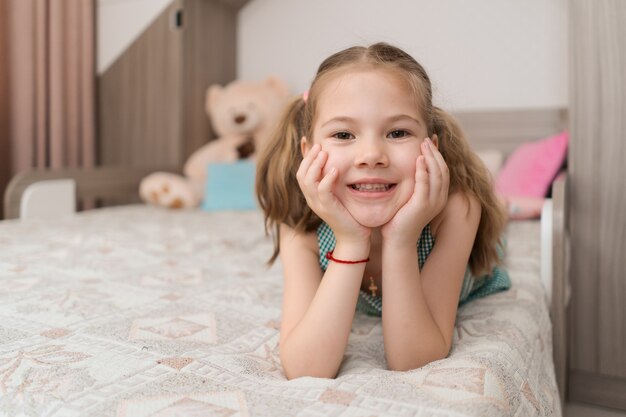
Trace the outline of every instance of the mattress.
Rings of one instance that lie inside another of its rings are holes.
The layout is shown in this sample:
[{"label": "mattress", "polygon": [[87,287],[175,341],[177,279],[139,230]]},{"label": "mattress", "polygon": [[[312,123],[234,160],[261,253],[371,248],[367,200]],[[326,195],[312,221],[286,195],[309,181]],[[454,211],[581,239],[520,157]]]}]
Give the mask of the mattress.
[{"label": "mattress", "polygon": [[507,266],[514,286],[508,291],[471,302],[459,308],[452,349],[448,357],[407,373],[386,370],[380,318],[356,314],[343,364],[336,379],[304,377],[288,381],[281,370],[278,347],[282,297],[282,281],[280,261],[270,268],[265,264],[272,251],[272,240],[265,235],[260,211],[225,212],[175,211],[136,205],[87,211],[55,221],[0,221],[0,416],[17,416],[343,416],[533,416],[562,415],[552,360],[551,326],[546,294],[540,278],[540,222],[534,221],[513,222],[507,227]]}]

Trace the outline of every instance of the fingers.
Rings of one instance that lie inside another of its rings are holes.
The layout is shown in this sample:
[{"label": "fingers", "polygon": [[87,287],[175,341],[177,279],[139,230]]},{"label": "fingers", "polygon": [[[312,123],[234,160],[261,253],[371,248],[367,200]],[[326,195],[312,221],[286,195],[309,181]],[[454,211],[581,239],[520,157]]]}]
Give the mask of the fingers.
[{"label": "fingers", "polygon": [[442,155],[437,148],[432,144],[436,141],[438,141],[438,138],[436,134],[433,134],[433,140],[431,140],[431,148],[436,161],[442,171],[443,172],[447,171],[447,165]]},{"label": "fingers", "polygon": [[434,151],[434,146],[428,137],[422,143],[422,153],[425,158],[426,165],[429,175],[430,181],[431,191],[435,191],[441,189],[442,177],[442,173],[438,163],[435,158]]},{"label": "fingers", "polygon": [[305,176],[305,181],[310,184],[317,184],[321,177],[323,168],[326,162],[328,157],[327,153],[320,150],[315,157],[310,166],[308,171]]},{"label": "fingers", "polygon": [[422,144],[422,152],[426,158],[428,167],[430,172],[438,176],[442,176],[442,169],[441,162],[445,167],[445,161],[443,161],[443,158],[437,149],[429,138],[426,138]]},{"label": "fingers", "polygon": [[429,197],[434,201],[447,199],[449,184],[449,174],[447,165],[440,152],[436,148],[430,139],[428,137],[422,144],[422,153],[425,157],[426,164],[428,171],[430,182],[430,192]]},{"label": "fingers", "polygon": [[334,190],[339,174],[338,168],[333,167],[324,175],[325,166],[328,160],[328,154],[320,149],[322,147],[316,144],[307,153],[303,159],[296,174],[297,180],[309,207],[337,233],[337,225],[350,233],[354,232],[355,227],[360,230],[362,227],[354,220],[334,194]]},{"label": "fingers", "polygon": [[311,149],[303,158],[296,175],[299,182],[301,182],[309,171],[311,166],[319,154],[321,150],[321,146],[315,144]]},{"label": "fingers", "polygon": [[429,181],[429,175],[427,170],[426,161],[424,155],[420,155],[417,159],[416,164],[416,169],[415,180],[416,184],[414,192],[419,201],[424,201],[428,198],[430,186]]},{"label": "fingers", "polygon": [[328,159],[328,154],[321,149],[322,146],[315,144],[303,159],[296,175],[298,182],[309,205],[316,212],[322,209],[324,206],[328,208],[335,206],[336,201],[333,192],[335,181],[338,176],[336,167],[332,169],[325,175],[323,175],[324,167]]},{"label": "fingers", "polygon": [[321,203],[327,206],[332,205],[335,201],[333,191],[334,184],[337,177],[337,169],[333,167],[322,179],[319,183],[318,188],[318,196]]},{"label": "fingers", "polygon": [[312,191],[319,181],[321,176],[322,170],[327,159],[327,154],[321,150],[320,145],[314,145],[312,148],[303,159],[297,172],[296,177],[300,186],[306,194],[306,191]]}]

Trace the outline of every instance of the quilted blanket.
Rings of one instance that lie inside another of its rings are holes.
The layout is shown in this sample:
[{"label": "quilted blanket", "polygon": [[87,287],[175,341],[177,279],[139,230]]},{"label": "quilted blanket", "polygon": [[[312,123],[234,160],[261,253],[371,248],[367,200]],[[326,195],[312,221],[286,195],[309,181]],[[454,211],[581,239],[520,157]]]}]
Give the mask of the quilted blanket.
[{"label": "quilted blanket", "polygon": [[278,354],[279,326],[281,318],[282,282],[280,263],[269,269],[265,263],[272,251],[271,239],[265,236],[262,216],[258,211],[234,212],[171,211],[143,206],[126,206],[88,211],[52,222],[0,221],[0,416],[107,416],[130,417],[159,416],[560,416],[561,412],[552,359],[551,328],[545,293],[539,278],[539,222],[512,222],[507,231],[508,246],[507,265],[514,285],[511,290],[468,303],[459,309],[452,351],[447,358],[409,372],[386,371],[380,319],[357,314],[343,364],[337,379],[300,378],[289,381],[283,375]]}]

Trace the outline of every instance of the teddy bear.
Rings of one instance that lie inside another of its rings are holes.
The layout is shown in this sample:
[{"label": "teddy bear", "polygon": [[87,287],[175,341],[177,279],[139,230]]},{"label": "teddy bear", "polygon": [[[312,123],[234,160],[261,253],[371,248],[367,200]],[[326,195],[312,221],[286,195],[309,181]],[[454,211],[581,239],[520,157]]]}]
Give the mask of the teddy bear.
[{"label": "teddy bear", "polygon": [[214,84],[207,89],[205,108],[217,137],[190,155],[183,167],[183,176],[165,172],[155,172],[142,179],[139,189],[140,196],[143,201],[159,206],[171,208],[193,208],[199,205],[203,197],[208,165],[213,162],[233,162],[243,159],[254,160],[268,140],[289,98],[289,92],[285,83],[276,77],[269,77],[261,82],[255,82],[236,80],[225,86]]}]

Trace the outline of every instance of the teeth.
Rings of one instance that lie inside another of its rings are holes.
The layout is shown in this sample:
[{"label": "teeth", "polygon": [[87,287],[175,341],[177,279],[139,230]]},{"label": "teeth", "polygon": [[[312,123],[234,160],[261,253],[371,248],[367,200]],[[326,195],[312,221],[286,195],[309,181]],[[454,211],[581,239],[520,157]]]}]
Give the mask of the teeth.
[{"label": "teeth", "polygon": [[352,188],[359,191],[387,191],[391,188],[391,184],[354,184],[353,183]]}]

